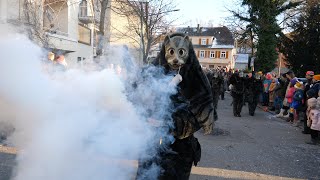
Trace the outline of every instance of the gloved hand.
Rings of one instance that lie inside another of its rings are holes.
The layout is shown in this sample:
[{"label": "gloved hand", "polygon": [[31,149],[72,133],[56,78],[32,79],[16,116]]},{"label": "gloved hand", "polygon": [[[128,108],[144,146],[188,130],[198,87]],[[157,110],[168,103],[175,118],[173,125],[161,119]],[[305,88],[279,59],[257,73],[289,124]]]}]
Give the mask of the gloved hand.
[{"label": "gloved hand", "polygon": [[233,89],[233,85],[231,83],[229,86],[229,90],[232,90]]},{"label": "gloved hand", "polygon": [[178,74],[171,80],[170,85],[175,86],[177,86],[182,80],[182,76],[179,74]]}]

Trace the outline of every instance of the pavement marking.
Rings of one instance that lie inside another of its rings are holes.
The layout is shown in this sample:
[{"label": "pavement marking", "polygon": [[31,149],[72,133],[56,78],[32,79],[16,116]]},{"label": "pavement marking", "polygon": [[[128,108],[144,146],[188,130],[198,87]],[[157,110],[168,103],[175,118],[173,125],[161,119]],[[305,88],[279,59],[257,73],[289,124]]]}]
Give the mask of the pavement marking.
[{"label": "pavement marking", "polygon": [[13,147],[6,146],[0,145],[0,153],[15,154],[17,154],[17,149]]},{"label": "pavement marking", "polygon": [[220,177],[225,178],[237,179],[252,180],[257,180],[255,179],[264,180],[304,180],[306,179],[293,178],[277,176],[264,174],[251,172],[239,171],[235,170],[231,170],[215,168],[195,167],[193,167],[191,173],[194,174],[208,176]]}]

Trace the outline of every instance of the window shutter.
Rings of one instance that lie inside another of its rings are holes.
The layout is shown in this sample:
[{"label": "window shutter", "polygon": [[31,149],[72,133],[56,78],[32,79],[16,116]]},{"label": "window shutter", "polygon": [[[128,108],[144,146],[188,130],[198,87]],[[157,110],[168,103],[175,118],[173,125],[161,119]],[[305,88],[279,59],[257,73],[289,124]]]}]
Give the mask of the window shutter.
[{"label": "window shutter", "polygon": [[198,58],[200,58],[200,51],[198,49],[197,55],[198,53]]},{"label": "window shutter", "polygon": [[220,58],[220,51],[216,51],[216,57],[219,58]]},{"label": "window shutter", "polygon": [[208,51],[205,51],[205,58],[209,57],[208,56],[208,54],[207,56]]},{"label": "window shutter", "polygon": [[201,45],[201,38],[199,38],[199,45]]},{"label": "window shutter", "polygon": [[209,45],[209,39],[206,39],[206,45]]},{"label": "window shutter", "polygon": [[228,59],[228,51],[226,51],[226,59]]}]

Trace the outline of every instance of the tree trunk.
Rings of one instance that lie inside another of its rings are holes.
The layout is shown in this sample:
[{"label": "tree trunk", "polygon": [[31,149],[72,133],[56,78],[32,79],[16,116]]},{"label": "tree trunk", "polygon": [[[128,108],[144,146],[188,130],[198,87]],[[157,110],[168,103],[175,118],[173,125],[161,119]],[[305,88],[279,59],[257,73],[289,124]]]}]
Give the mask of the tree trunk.
[{"label": "tree trunk", "polygon": [[97,55],[101,55],[100,56],[104,53],[103,52],[105,41],[105,21],[107,8],[109,0],[101,0],[101,11],[100,16],[99,29],[99,33],[98,37],[99,39],[98,43],[99,41],[97,48]]}]

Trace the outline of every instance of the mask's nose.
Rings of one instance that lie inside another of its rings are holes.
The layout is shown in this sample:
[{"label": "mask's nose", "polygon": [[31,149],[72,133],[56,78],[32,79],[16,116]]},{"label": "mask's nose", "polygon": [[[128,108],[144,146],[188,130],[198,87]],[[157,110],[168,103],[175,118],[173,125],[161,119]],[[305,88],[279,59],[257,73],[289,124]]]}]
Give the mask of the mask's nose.
[{"label": "mask's nose", "polygon": [[177,64],[179,62],[177,61],[179,60],[175,59],[174,58],[173,63]]}]

